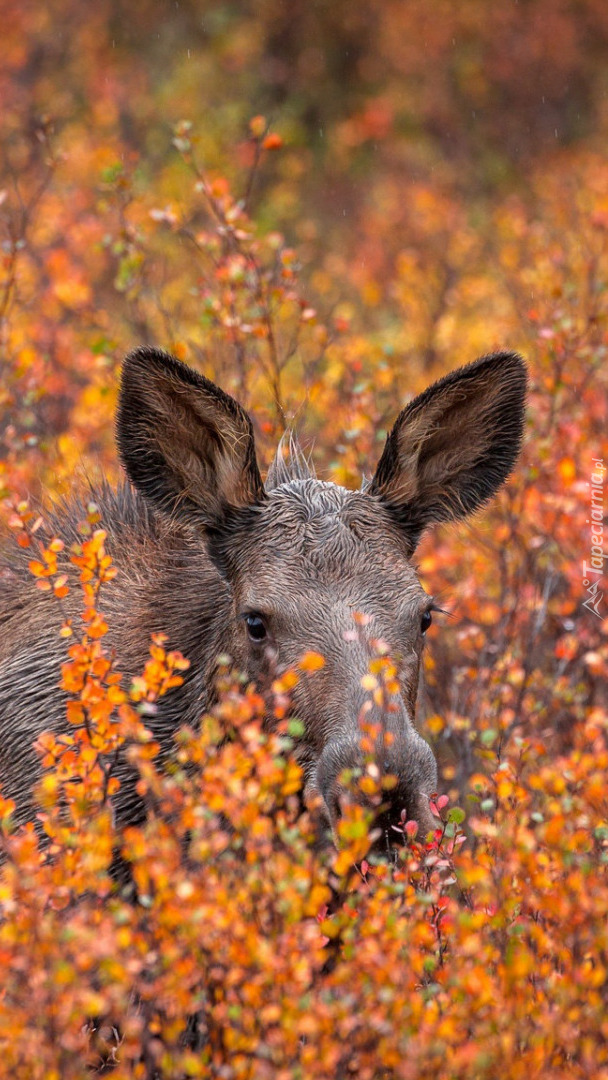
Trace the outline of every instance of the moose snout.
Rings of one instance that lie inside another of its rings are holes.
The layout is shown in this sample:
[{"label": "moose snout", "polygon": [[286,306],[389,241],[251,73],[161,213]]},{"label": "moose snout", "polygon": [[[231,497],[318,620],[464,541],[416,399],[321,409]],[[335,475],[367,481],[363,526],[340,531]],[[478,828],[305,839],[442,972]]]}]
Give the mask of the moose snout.
[{"label": "moose snout", "polygon": [[[364,753],[360,739],[355,735],[334,739],[326,745],[318,761],[310,788],[322,796],[324,815],[334,832],[347,802],[355,802],[371,810],[374,816],[373,827],[378,836],[378,845],[381,850],[399,843],[403,838],[403,822],[414,819],[418,824],[420,836],[425,836],[434,826],[429,807],[429,796],[436,791],[437,783],[436,763],[430,747],[414,729],[387,738],[383,733],[377,737],[373,754]],[[360,784],[361,779],[366,776],[373,782]]]}]

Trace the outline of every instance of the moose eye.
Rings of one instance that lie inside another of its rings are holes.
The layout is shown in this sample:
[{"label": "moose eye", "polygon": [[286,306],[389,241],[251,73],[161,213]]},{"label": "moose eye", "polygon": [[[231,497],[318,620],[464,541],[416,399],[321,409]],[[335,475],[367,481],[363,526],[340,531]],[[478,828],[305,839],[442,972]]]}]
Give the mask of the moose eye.
[{"label": "moose eye", "polygon": [[264,621],[260,615],[254,614],[250,614],[245,617],[245,620],[249,636],[251,640],[257,643],[263,641],[267,635],[267,630]]},{"label": "moose eye", "polygon": [[428,630],[432,623],[432,614],[430,610],[426,610],[421,617],[421,633],[425,634],[427,630]]}]

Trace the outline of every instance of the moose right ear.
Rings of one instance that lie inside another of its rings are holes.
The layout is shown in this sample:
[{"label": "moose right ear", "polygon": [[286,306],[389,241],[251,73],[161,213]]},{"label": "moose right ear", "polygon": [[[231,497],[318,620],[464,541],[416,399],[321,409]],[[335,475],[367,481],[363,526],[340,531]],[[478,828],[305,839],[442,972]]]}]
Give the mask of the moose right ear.
[{"label": "moose right ear", "polygon": [[142,346],[130,353],[124,360],[117,421],[117,441],[121,459],[130,480],[141,494],[157,508],[183,521],[210,529],[218,526],[230,510],[255,505],[264,499],[264,489],[256,460],[254,436],[250,418],[235,400],[203,376],[163,351]]},{"label": "moose right ear", "polygon": [[413,551],[424,528],[435,523],[461,519],[485,504],[510,473],[519,452],[522,435],[527,378],[525,365],[518,353],[502,352],[485,356],[466,366],[449,373],[409,403],[399,416],[389,434],[368,493],[379,498],[403,530]]}]

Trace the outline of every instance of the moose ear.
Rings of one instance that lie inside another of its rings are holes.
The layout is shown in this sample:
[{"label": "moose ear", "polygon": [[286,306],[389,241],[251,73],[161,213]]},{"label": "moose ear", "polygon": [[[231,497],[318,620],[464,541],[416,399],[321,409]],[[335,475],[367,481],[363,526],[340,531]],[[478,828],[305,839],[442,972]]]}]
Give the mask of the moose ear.
[{"label": "moose ear", "polygon": [[229,510],[253,505],[262,501],[264,490],[256,460],[253,430],[250,418],[237,402],[207,379],[165,352],[143,346],[131,352],[124,360],[117,421],[117,441],[121,459],[130,480],[142,495],[159,509],[186,522],[208,528],[218,526]]},{"label": "moose ear", "polygon": [[517,353],[502,352],[486,356],[445,376],[417,397],[402,411],[388,437],[374,477],[367,491],[381,500],[390,510],[410,539],[413,551],[423,530],[430,524],[463,518],[485,503],[495,492],[511,471],[521,446],[527,377],[525,364]]}]

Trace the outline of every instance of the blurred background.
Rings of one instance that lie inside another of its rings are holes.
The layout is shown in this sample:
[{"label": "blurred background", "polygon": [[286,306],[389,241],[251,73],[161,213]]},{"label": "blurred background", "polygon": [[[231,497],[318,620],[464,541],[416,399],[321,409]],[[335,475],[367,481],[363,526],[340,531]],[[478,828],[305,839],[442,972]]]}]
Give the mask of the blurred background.
[{"label": "blurred background", "polygon": [[495,765],[508,742],[525,734],[553,753],[569,747],[578,721],[606,704],[608,599],[586,610],[583,560],[589,556],[589,486],[595,458],[608,461],[606,414],[608,8],[603,0],[460,0],[309,0],[232,2],[80,0],[0,1],[3,49],[0,73],[2,152],[0,159],[0,489],[8,501],[68,491],[76,471],[117,473],[112,432],[119,364],[126,350],[145,341],[169,348],[238,396],[253,412],[264,466],[285,426],[295,424],[312,447],[319,474],[356,487],[379,456],[387,428],[405,401],[447,370],[497,348],[518,348],[531,369],[529,428],[523,462],[494,506],[471,523],[435,532],[419,549],[422,581],[454,615],[430,631],[425,690],[420,719],[441,760],[443,784],[461,798],[475,769]]}]

